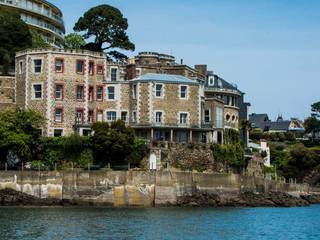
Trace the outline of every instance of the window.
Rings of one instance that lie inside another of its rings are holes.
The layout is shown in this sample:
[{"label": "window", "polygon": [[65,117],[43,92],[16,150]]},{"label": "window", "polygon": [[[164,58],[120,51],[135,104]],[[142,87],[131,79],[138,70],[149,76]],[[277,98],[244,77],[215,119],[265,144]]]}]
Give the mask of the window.
[{"label": "window", "polygon": [[156,123],[162,123],[162,112],[156,112]]},{"label": "window", "polygon": [[89,88],[89,94],[88,99],[89,101],[93,101],[94,99],[94,89],[91,85]]},{"label": "window", "polygon": [[127,113],[128,112],[124,111],[122,112],[121,113],[121,120],[126,122],[127,120]]},{"label": "window", "polygon": [[101,111],[97,111],[97,121],[99,122],[103,122],[103,112]]},{"label": "window", "polygon": [[34,84],[33,87],[33,98],[36,99],[42,99],[42,84]]},{"label": "window", "polygon": [[209,80],[208,84],[209,86],[213,86],[214,84],[214,77],[213,76],[209,76]]},{"label": "window", "polygon": [[61,129],[54,129],[54,137],[59,137],[63,136],[63,130]]},{"label": "window", "polygon": [[84,121],[83,116],[84,116],[83,109],[79,109],[77,110],[76,111],[76,124],[78,125],[82,125],[83,123],[83,119]]},{"label": "window", "polygon": [[34,62],[34,73],[41,73],[42,69],[42,59],[35,59]]},{"label": "window", "polygon": [[76,65],[76,72],[80,74],[84,74],[84,61],[82,60],[77,60]]},{"label": "window", "polygon": [[89,63],[89,75],[94,75],[94,63],[95,62],[91,61]]},{"label": "window", "polygon": [[62,73],[64,69],[64,63],[63,59],[56,59],[55,62],[55,71],[58,73]]},{"label": "window", "polygon": [[116,119],[116,112],[114,111],[108,111],[107,114],[107,121],[115,121]]},{"label": "window", "polygon": [[136,78],[138,78],[141,74],[141,70],[142,69],[138,68],[136,70]]},{"label": "window", "polygon": [[210,110],[205,110],[204,113],[204,119],[206,123],[210,122]]},{"label": "window", "polygon": [[104,66],[102,65],[97,65],[97,74],[99,75],[103,75],[104,73]]},{"label": "window", "polygon": [[137,95],[137,86],[138,85],[134,84],[132,90],[132,98],[135,99],[136,99]]},{"label": "window", "polygon": [[108,93],[107,91],[108,99],[111,100],[115,99],[115,88],[113,87],[108,87],[107,89]]},{"label": "window", "polygon": [[162,97],[163,93],[163,85],[161,84],[156,84],[156,97]]},{"label": "window", "polygon": [[180,86],[180,98],[185,98],[183,99],[187,98],[187,86]]},{"label": "window", "polygon": [[218,128],[222,128],[223,126],[223,108],[219,107],[216,107],[216,121],[215,119],[216,123],[216,127]]},{"label": "window", "polygon": [[63,85],[61,84],[56,84],[55,89],[55,99],[58,100],[62,100],[63,98]]},{"label": "window", "polygon": [[137,111],[133,111],[132,120],[134,122],[136,122],[137,121],[136,112]]},{"label": "window", "polygon": [[188,114],[186,113],[180,113],[180,124],[187,124],[187,120]]},{"label": "window", "polygon": [[89,110],[88,113],[88,123],[92,124],[94,122],[94,118],[93,120],[94,116],[94,112],[91,110]]},{"label": "window", "polygon": [[97,93],[96,97],[97,101],[102,101],[103,99],[103,87],[102,86],[98,86],[97,89]]},{"label": "window", "polygon": [[118,69],[116,68],[111,68],[111,81],[117,81],[117,75]]},{"label": "window", "polygon": [[56,108],[55,111],[55,122],[62,122],[63,116],[62,118],[63,110],[62,108]]},{"label": "window", "polygon": [[19,74],[22,74],[23,70],[23,61],[20,61],[19,64]]},{"label": "window", "polygon": [[84,90],[83,86],[79,85],[78,84],[76,92],[76,96],[77,100],[82,100],[83,98],[83,94]]}]

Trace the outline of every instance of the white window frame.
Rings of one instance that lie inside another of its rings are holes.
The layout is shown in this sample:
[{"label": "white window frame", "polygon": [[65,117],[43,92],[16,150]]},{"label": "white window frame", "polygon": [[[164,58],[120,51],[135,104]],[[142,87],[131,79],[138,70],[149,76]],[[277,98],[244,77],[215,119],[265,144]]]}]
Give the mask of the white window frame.
[{"label": "white window frame", "polygon": [[[60,58],[56,58],[55,61],[55,72],[58,73],[63,73],[63,71],[64,65],[63,67],[64,63],[64,59]],[[61,67],[60,65],[61,69],[62,70],[57,70],[57,65],[58,67],[57,62],[57,61],[61,61]]]},{"label": "white window frame", "polygon": [[[160,124],[164,123],[164,112],[161,110],[156,110],[155,113],[155,122],[156,124]],[[157,114],[160,113],[161,113],[160,121],[158,121],[158,117]]]},{"label": "white window frame", "polygon": [[[185,126],[189,125],[189,113],[187,112],[180,112],[179,111],[178,120],[179,125]],[[181,116],[182,114],[186,114],[186,122],[184,123],[181,122]]]},{"label": "white window frame", "polygon": [[208,79],[208,85],[210,86],[214,86],[214,76],[209,76]]},{"label": "white window frame", "polygon": [[[104,116],[103,111],[98,110],[97,113],[97,117],[96,121],[99,122],[103,122],[103,118],[104,120],[103,116],[103,114]],[[99,115],[101,114],[101,119],[99,119]]]},{"label": "white window frame", "polygon": [[[41,74],[42,73],[43,65],[43,58],[34,58],[33,60],[32,58],[33,64],[33,73],[36,74]],[[36,71],[36,66],[35,61],[36,61],[39,60],[41,61],[40,70],[40,72],[36,72],[35,69]]]},{"label": "white window frame", "polygon": [[22,74],[23,70],[23,65],[24,61],[22,60],[20,60],[19,63],[19,74]]},{"label": "white window frame", "polygon": [[[106,111],[106,121],[108,122],[112,122],[117,120],[117,111],[113,110],[109,110],[111,111]],[[108,119],[108,113],[110,113],[110,119]],[[113,113],[115,113],[114,118],[113,120],[113,117],[112,113]]]},{"label": "white window frame", "polygon": [[[110,81],[112,82],[117,82],[119,78],[119,68],[117,67],[110,67]],[[112,70],[115,69],[116,69],[116,80],[114,81],[112,79]]]},{"label": "white window frame", "polygon": [[[211,121],[211,110],[209,109],[205,109],[204,112],[204,123],[210,123]],[[208,114],[208,116],[209,118],[207,122],[206,120],[206,111],[210,112]]]},{"label": "white window frame", "polygon": [[[107,94],[106,92],[107,100],[110,101],[115,101],[116,99],[116,86],[107,86],[106,88]],[[110,98],[109,95],[109,88],[113,88],[113,98]]]},{"label": "white window frame", "polygon": [[[155,89],[154,96],[157,98],[163,98],[164,96],[164,84],[158,83],[155,84]],[[157,96],[157,86],[161,86],[161,92],[160,96]]]},{"label": "white window frame", "polygon": [[[55,122],[61,123],[63,118],[63,109],[58,107],[59,108],[55,108],[55,119],[54,117]],[[60,115],[60,119],[57,118],[57,110],[61,110]]]},{"label": "white window frame", "polygon": [[132,99],[137,99],[137,84],[133,84],[132,87]]},{"label": "white window frame", "polygon": [[[142,69],[140,68],[136,68],[136,78],[140,77],[141,75]],[[140,74],[137,74],[138,73]]]},{"label": "white window frame", "polygon": [[138,112],[134,111],[132,113],[132,122],[135,122],[133,123],[137,122],[137,113]]},{"label": "white window frame", "polygon": [[[129,121],[128,120],[128,111],[121,111],[120,119],[125,122]],[[121,117],[123,117],[122,114],[125,113],[126,114],[125,119],[125,120]]]},{"label": "white window frame", "polygon": [[[179,85],[179,98],[183,100],[188,100],[189,89],[188,85]],[[186,87],[185,97],[181,97],[182,92],[181,89],[182,87]]]},{"label": "white window frame", "polygon": [[[32,100],[42,100],[43,98],[43,83],[32,83]],[[36,98],[35,93],[34,85],[35,86],[36,85],[41,85],[41,98]]]},{"label": "white window frame", "polygon": [[55,128],[54,130],[53,128],[53,137],[55,137],[54,134],[55,130],[61,130],[61,136],[64,136],[64,129],[59,128]]},{"label": "white window frame", "polygon": [[[63,84],[61,84],[57,83],[56,85],[55,83],[55,96],[54,94],[55,100],[62,100],[63,98],[63,87],[64,89]],[[57,86],[61,86],[60,97],[61,98],[57,98]]]}]

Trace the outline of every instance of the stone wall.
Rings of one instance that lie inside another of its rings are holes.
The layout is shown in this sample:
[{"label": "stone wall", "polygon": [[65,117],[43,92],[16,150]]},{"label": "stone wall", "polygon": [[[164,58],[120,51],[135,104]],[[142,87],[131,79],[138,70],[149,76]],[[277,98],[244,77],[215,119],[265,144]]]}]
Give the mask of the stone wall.
[{"label": "stone wall", "polygon": [[15,106],[15,77],[9,76],[0,76],[0,110],[13,109]]},{"label": "stone wall", "polygon": [[262,193],[275,192],[296,194],[309,192],[309,187],[305,185],[279,183],[259,178],[248,177],[232,174],[204,173],[181,172],[159,171],[155,172],[135,171],[76,171],[54,172],[16,172],[12,171],[6,172],[2,171],[0,174],[0,190],[8,188],[44,199],[56,199],[81,204],[107,205],[116,207],[129,206],[142,206],[146,207],[155,206],[175,205],[179,203],[181,199],[199,194],[215,194],[225,201],[229,199],[236,199],[240,194],[245,192]]}]

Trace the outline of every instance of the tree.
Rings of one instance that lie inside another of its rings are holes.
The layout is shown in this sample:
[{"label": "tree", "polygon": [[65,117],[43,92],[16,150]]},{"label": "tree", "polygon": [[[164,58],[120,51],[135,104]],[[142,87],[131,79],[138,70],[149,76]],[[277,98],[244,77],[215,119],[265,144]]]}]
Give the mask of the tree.
[{"label": "tree", "polygon": [[[85,32],[83,36],[86,40],[94,36],[94,41],[84,46],[84,48],[90,50],[103,52],[101,51],[109,50],[117,48],[127,50],[135,51],[135,45],[130,41],[128,35],[127,37],[126,31],[128,28],[128,23],[127,19],[123,17],[123,15],[120,10],[116,8],[109,5],[99,5],[88,10],[83,16],[79,18],[74,27],[74,31],[81,32],[81,31]],[[118,51],[114,50],[107,53],[109,57],[118,59],[118,54],[123,59],[123,54],[114,53]]]},{"label": "tree", "polygon": [[32,48],[49,48],[50,46],[43,38],[39,33],[34,30],[30,30],[30,32],[32,36]]},{"label": "tree", "polygon": [[84,37],[79,34],[75,33],[71,33],[65,36],[64,48],[69,49],[81,49],[86,43]]},{"label": "tree", "polygon": [[316,102],[311,105],[311,111],[314,112],[313,114],[318,117],[319,117],[320,113],[320,101],[318,102]]},{"label": "tree", "polygon": [[304,125],[305,131],[306,133],[310,133],[312,134],[312,138],[314,141],[315,137],[315,134],[320,131],[320,121],[314,116],[310,116],[312,117],[309,117],[305,120]]},{"label": "tree", "polygon": [[44,122],[44,118],[36,112],[31,110],[22,110],[18,109],[14,111],[6,111],[0,113],[0,150],[1,154],[0,158],[5,159],[8,153],[12,151],[21,159],[26,160],[24,161],[30,160],[34,149],[36,149],[37,143],[38,138],[39,140],[39,134],[38,130]]},{"label": "tree", "polygon": [[133,130],[129,127],[126,127],[123,121],[117,120],[119,121],[112,122],[110,126],[108,123],[95,123],[93,127],[94,135],[92,139],[93,148],[95,159],[100,165],[105,166],[109,163],[113,165],[120,165],[128,163],[126,160],[132,152],[134,147],[135,141]]},{"label": "tree", "polygon": [[21,20],[19,15],[15,12],[6,10],[0,7],[0,62],[3,66],[2,73],[3,75],[7,75],[9,71],[9,67],[14,64],[15,54],[18,51],[32,46],[32,37],[29,31],[28,27],[25,22]]}]

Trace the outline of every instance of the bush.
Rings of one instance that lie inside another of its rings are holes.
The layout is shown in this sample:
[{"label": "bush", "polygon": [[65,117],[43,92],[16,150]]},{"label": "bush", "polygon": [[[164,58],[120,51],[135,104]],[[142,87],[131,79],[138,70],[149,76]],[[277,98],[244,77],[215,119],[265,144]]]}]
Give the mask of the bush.
[{"label": "bush", "polygon": [[211,146],[211,149],[215,160],[221,162],[226,163],[231,167],[237,168],[238,169],[243,167],[247,164],[246,163],[244,155],[244,150],[241,146],[240,144],[230,145],[221,145],[215,144]]}]

